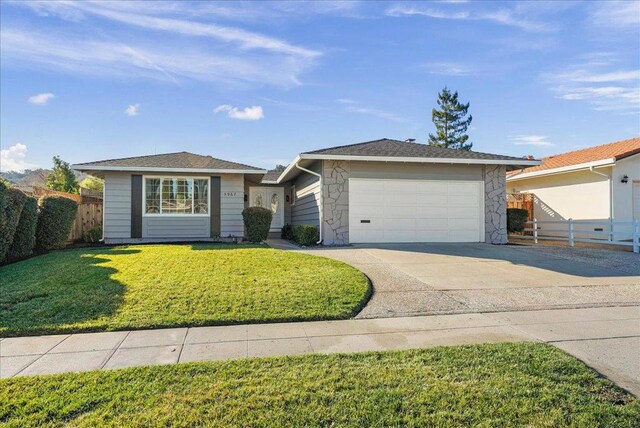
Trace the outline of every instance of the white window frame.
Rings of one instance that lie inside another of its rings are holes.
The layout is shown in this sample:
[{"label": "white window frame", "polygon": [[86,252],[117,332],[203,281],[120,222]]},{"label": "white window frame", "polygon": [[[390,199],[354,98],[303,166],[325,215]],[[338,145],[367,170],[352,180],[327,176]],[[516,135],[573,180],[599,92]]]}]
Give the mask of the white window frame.
[{"label": "white window frame", "polygon": [[[144,217],[158,217],[165,218],[186,217],[190,218],[197,217],[210,217],[211,213],[211,177],[207,176],[190,176],[168,175],[143,175],[142,198],[142,212]],[[195,189],[194,187],[193,180],[199,179],[208,181],[208,196],[207,200],[208,208],[206,214],[196,214],[193,212],[195,208],[195,199],[192,194],[192,213],[188,214],[180,213],[162,213],[162,179],[181,179],[192,180],[192,188]],[[161,179],[160,188],[160,213],[146,213],[146,179]]]},{"label": "white window frame", "polygon": [[291,185],[290,194],[290,200],[291,198],[290,205],[295,207],[297,198],[296,185],[294,184],[295,185]]}]

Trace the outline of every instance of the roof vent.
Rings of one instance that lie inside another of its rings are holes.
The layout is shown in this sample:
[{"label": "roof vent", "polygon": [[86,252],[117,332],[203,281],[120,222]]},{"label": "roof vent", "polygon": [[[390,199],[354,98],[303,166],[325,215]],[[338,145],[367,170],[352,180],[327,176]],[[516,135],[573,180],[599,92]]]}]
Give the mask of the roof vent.
[{"label": "roof vent", "polygon": [[415,143],[416,139],[412,138],[408,138],[410,139],[406,139],[405,142],[410,143]]}]

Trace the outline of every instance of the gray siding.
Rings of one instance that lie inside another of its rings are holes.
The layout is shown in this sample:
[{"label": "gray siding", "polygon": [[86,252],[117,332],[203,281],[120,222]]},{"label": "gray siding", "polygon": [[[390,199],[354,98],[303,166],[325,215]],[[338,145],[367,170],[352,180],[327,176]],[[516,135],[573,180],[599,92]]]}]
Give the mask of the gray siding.
[{"label": "gray siding", "polygon": [[[104,223],[104,237],[107,242],[125,242],[131,238],[131,175],[137,172],[109,172],[105,176]],[[143,239],[169,238],[176,239],[208,238],[210,234],[210,218],[206,217],[170,216],[162,217],[154,216],[148,217],[143,215]],[[244,205],[244,174],[221,174],[221,236],[243,236],[242,212]],[[180,176],[188,176],[191,174],[180,174]],[[203,174],[194,174],[199,177]]]},{"label": "gray siding", "polygon": [[210,235],[210,217],[203,217],[171,216],[167,215],[165,216],[143,216],[142,222],[143,224],[143,238],[174,238],[178,239],[201,238],[208,238]]},{"label": "gray siding", "polygon": [[[320,182],[319,178],[313,175],[303,172],[291,183],[296,186],[296,201],[295,205],[291,207],[291,224],[310,224],[318,226],[320,221],[319,217],[320,195]],[[306,168],[310,170],[320,172],[322,165],[320,160]]]},{"label": "gray siding", "polygon": [[244,208],[244,175],[240,174],[221,174],[221,237],[236,236],[242,237],[244,233],[244,228],[242,216],[242,212]]},{"label": "gray siding", "polygon": [[131,173],[126,173],[110,172],[105,175],[104,205],[103,209],[104,213],[104,224],[103,226],[105,239],[116,238],[131,238]]},{"label": "gray siding", "polygon": [[466,180],[483,181],[483,165],[434,164],[416,163],[399,163],[350,161],[350,178],[359,178],[392,179],[439,180]]}]

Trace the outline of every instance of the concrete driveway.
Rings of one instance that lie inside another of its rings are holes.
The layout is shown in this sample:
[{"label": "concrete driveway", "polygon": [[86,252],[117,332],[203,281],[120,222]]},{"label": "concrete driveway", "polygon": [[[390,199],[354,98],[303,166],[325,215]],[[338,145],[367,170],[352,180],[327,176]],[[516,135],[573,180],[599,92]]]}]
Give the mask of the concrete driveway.
[{"label": "concrete driveway", "polygon": [[313,254],[342,260],[358,268],[371,278],[374,288],[374,294],[368,306],[359,314],[360,318],[437,314],[466,313],[635,305],[640,304],[640,258],[637,254],[607,250],[521,246],[496,246],[484,244],[388,244],[384,245],[357,245],[352,247],[315,249],[305,251]]},{"label": "concrete driveway", "polygon": [[427,315],[483,313],[488,317],[501,320],[520,332],[536,339],[551,343],[575,356],[624,387],[640,396],[640,256],[632,253],[588,248],[529,246],[495,246],[484,244],[404,244],[315,249],[306,252],[345,261],[367,274],[373,283],[374,293],[370,301],[357,318],[376,318]]}]

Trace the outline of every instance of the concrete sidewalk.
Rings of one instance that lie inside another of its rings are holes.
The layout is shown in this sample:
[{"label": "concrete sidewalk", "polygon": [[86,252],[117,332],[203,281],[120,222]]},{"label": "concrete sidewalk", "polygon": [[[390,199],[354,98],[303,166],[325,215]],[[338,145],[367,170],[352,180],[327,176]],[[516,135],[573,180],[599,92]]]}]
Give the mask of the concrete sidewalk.
[{"label": "concrete sidewalk", "polygon": [[522,341],[541,341],[551,343],[578,357],[626,389],[640,396],[640,306],[474,314],[463,314],[399,318],[351,320],[166,329],[11,338],[0,339],[0,377],[46,374],[185,362],[314,353],[355,352],[420,348],[442,345]]}]

